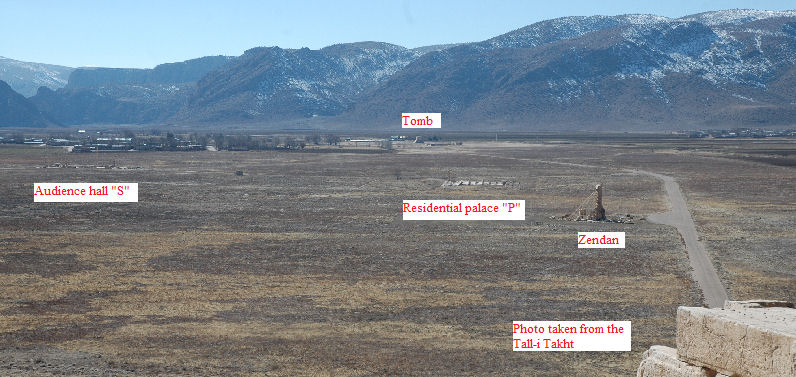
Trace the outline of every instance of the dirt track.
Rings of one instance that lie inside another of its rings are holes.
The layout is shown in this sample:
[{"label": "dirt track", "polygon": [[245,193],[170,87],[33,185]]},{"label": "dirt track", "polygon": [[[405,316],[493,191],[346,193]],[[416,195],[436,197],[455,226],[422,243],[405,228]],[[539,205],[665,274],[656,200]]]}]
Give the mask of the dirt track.
[{"label": "dirt track", "polygon": [[718,276],[714,267],[707,255],[704,246],[699,240],[695,224],[689,212],[684,198],[677,183],[672,177],[641,170],[633,170],[639,173],[649,175],[663,180],[668,199],[671,204],[671,211],[665,213],[648,216],[649,221],[676,227],[684,240],[690,263],[693,270],[694,278],[703,292],[704,300],[709,308],[723,307],[724,301],[728,300],[728,295]]}]

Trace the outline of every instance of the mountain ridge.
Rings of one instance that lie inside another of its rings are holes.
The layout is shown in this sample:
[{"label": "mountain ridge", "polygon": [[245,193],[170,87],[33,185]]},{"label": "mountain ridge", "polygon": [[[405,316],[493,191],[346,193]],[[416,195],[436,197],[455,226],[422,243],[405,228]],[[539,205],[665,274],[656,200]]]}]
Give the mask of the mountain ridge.
[{"label": "mountain ridge", "polygon": [[71,72],[66,87],[72,89],[94,87],[111,84],[177,84],[196,81],[209,72],[220,67],[234,59],[234,57],[219,55],[201,57],[180,62],[160,64],[151,69],[125,68],[81,67]]},{"label": "mountain ridge", "polygon": [[[677,19],[632,15],[606,21],[603,17],[567,18],[543,21],[461,49],[453,48],[438,56],[428,55],[415,61],[374,91],[370,98],[357,104],[344,117],[363,123],[384,124],[401,112],[443,112],[443,117],[462,128],[521,128],[525,130],[615,127],[635,130],[670,129],[730,123],[735,124],[775,125],[792,124],[796,99],[788,88],[796,59],[796,39],[784,34],[796,21],[796,14],[774,12],[770,18],[756,17],[745,23],[736,22],[740,17],[726,17],[720,13],[700,16],[724,20],[712,26],[685,18]],[[550,38],[540,43],[534,40],[536,33]],[[585,19],[586,25],[569,25],[565,23]],[[558,28],[557,32],[546,31],[551,28]]]},{"label": "mountain ridge", "polygon": [[164,121],[182,107],[195,89],[195,81],[212,71],[221,68],[236,58],[218,55],[202,57],[181,62],[161,64],[151,69],[119,68],[77,68],[70,74],[68,84],[55,90],[42,86],[30,100],[40,109],[49,116],[64,124],[105,123],[147,123]]},{"label": "mountain ridge", "polygon": [[[355,123],[363,127],[384,130],[394,128],[402,112],[442,112],[447,129],[475,130],[480,129],[534,130],[609,129],[642,131],[689,128],[723,124],[792,125],[796,108],[796,11],[724,10],[671,18],[647,14],[627,14],[615,16],[573,16],[540,21],[479,42],[409,48],[382,42],[369,41],[335,44],[317,50],[256,47],[198,74],[187,72],[191,62],[214,57],[205,57],[149,70],[99,69],[75,69],[66,88],[41,90],[30,100],[61,123],[72,124],[87,122],[128,123],[222,123],[230,121],[263,124],[295,121],[342,126]],[[170,68],[168,78],[151,79],[158,69]],[[116,75],[116,80],[105,80],[105,74]]]},{"label": "mountain ridge", "polygon": [[69,75],[75,68],[51,64],[38,63],[16,60],[0,56],[0,80],[4,81],[15,91],[27,97],[34,95],[40,86],[44,86],[53,89],[57,89],[66,85]]}]

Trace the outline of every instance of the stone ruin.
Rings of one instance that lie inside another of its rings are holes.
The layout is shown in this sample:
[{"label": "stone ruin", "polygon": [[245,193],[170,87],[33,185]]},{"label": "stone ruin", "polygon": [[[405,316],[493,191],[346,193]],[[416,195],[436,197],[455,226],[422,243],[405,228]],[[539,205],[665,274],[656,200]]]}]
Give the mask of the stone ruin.
[{"label": "stone ruin", "polygon": [[[602,187],[599,183],[595,188],[595,191],[587,198],[586,202],[579,207],[577,220],[606,221],[605,211],[603,204],[603,192]],[[591,200],[591,198],[594,198],[594,207],[590,210],[583,207],[587,202]]]},{"label": "stone ruin", "polygon": [[757,300],[753,301],[726,301],[724,308],[680,307],[677,312],[677,326],[676,349],[663,346],[653,346],[643,354],[643,358],[637,371],[637,377],[679,377],[796,376],[796,310],[793,303],[778,301]]},{"label": "stone ruin", "polygon": [[452,181],[448,180],[441,185],[445,187],[450,186],[505,186],[513,183],[505,180],[495,181],[471,180],[464,180]]},{"label": "stone ruin", "polygon": [[603,205],[603,195],[602,186],[598,184],[595,188],[596,196],[595,204],[595,208],[591,212],[588,217],[589,220],[598,221],[602,221],[606,219],[605,212]]}]

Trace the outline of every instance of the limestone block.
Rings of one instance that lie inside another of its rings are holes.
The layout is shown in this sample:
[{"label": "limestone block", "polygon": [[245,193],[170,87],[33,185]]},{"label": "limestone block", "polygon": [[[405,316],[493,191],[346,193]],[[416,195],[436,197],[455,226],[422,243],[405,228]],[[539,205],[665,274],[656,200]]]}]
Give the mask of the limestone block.
[{"label": "limestone block", "polygon": [[702,367],[691,365],[677,359],[677,351],[669,347],[656,345],[644,352],[642,360],[637,371],[637,377],[712,377],[717,376],[715,372]]},{"label": "limestone block", "polygon": [[679,307],[677,315],[677,355],[680,360],[699,366],[703,366],[727,375],[738,376],[796,376],[796,309],[783,305],[761,304],[762,300],[753,302],[729,302],[724,306],[730,309],[710,309],[699,307]]}]

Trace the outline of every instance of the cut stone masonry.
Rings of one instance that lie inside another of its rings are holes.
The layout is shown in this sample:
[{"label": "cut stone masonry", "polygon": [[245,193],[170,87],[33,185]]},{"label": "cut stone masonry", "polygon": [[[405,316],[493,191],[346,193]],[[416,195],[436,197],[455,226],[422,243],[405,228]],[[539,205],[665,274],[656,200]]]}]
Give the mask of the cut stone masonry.
[{"label": "cut stone masonry", "polygon": [[645,352],[637,373],[637,377],[680,376],[746,376],[750,377],[765,376],[796,376],[796,310],[791,302],[755,300],[751,301],[727,301],[723,309],[696,307],[679,307],[677,314],[677,349],[661,346],[654,346]]}]

